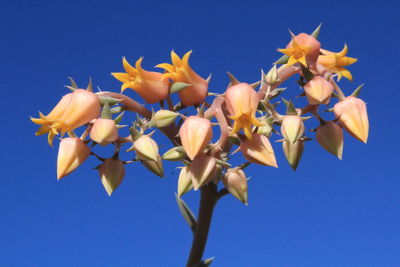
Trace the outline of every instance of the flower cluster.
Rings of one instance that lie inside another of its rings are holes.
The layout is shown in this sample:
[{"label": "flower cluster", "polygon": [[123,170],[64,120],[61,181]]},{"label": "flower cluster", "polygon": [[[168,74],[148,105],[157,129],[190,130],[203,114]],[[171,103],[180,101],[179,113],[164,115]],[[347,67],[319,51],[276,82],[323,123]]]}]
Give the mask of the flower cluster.
[{"label": "flower cluster", "polygon": [[[252,163],[278,168],[278,163],[275,157],[274,146],[280,142],[289,165],[294,169],[298,167],[307,142],[314,139],[328,152],[342,160],[344,131],[366,144],[368,137],[369,125],[366,104],[358,97],[361,87],[346,96],[337,83],[343,76],[351,81],[353,77],[346,67],[356,62],[355,58],[347,57],[348,49],[346,44],[341,52],[332,52],[321,48],[321,44],[317,39],[319,32],[319,28],[311,34],[301,33],[297,35],[291,34],[291,39],[285,47],[277,51],[284,54],[267,73],[262,72],[260,81],[253,83],[241,82],[230,73],[226,92],[212,93],[208,91],[210,79],[204,79],[189,65],[190,51],[181,58],[172,50],[171,62],[156,65],[162,72],[144,70],[142,66],[143,58],[139,58],[134,66],[130,65],[125,57],[121,60],[125,72],[113,72],[112,76],[122,83],[121,93],[109,92],[92,93],[91,86],[80,90],[73,80],[70,88],[72,92],[64,96],[48,115],[39,114],[39,118],[30,118],[34,123],[40,125],[37,135],[48,134],[48,141],[51,146],[56,135],[60,137],[56,176],[60,179],[75,170],[91,155],[102,161],[97,168],[103,185],[109,195],[120,185],[125,174],[125,165],[139,163],[158,176],[164,177],[163,161],[181,162],[177,190],[179,197],[191,190],[197,190],[211,183],[224,185],[225,190],[244,203],[248,203],[247,180],[244,169]],[[295,98],[288,101],[287,91],[279,86],[293,76],[298,76],[298,83],[302,88],[303,102]],[[160,131],[171,140],[172,146],[161,155],[154,133]],[[129,133],[123,134],[121,122],[124,112],[135,112],[136,121],[130,122]],[[95,146],[114,146],[114,153],[108,157],[103,157],[92,151]],[[137,93],[147,104],[143,105],[122,93],[128,88]],[[230,159],[234,153],[241,153],[243,161],[241,165],[231,166]],[[307,129],[307,119],[315,118],[320,123],[316,129]],[[278,105],[286,105],[286,113],[280,114]],[[300,108],[296,103],[308,103]],[[180,96],[173,99],[175,92]],[[151,112],[146,105],[152,105]],[[82,133],[78,137],[79,128]],[[125,144],[130,145],[123,150]],[[180,103],[174,103],[178,98]]]}]

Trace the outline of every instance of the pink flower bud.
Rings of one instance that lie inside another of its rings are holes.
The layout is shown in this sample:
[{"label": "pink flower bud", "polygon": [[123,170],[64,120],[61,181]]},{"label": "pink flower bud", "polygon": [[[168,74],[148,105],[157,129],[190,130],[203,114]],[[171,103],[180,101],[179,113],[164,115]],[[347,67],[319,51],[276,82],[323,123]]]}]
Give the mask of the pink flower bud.
[{"label": "pink flower bud", "polygon": [[283,147],[284,153],[288,162],[294,171],[295,170],[296,170],[301,159],[304,149],[304,141],[300,140],[296,141],[297,142],[291,143],[285,139],[282,144],[283,144]]},{"label": "pink flower bud", "polygon": [[189,116],[184,122],[179,131],[179,134],[181,139],[182,145],[186,153],[192,161],[200,151],[201,152],[208,144],[211,141],[213,132],[212,131],[211,122],[207,119],[196,116]]},{"label": "pink flower bud", "polygon": [[365,143],[367,142],[369,129],[369,123],[366,105],[364,101],[360,99],[353,96],[348,96],[343,100],[334,105],[334,113],[339,122],[342,127],[348,131],[350,135],[359,140]]},{"label": "pink flower bud", "polygon": [[226,173],[222,179],[222,181],[227,190],[235,197],[245,204],[246,205],[248,204],[247,199],[248,201],[248,190],[247,179],[244,172],[240,169],[229,169]]},{"label": "pink flower bud", "polygon": [[278,167],[277,164],[273,149],[268,138],[266,136],[253,133],[251,139],[246,139],[242,141],[240,145],[240,149],[244,157],[250,162],[258,164],[270,166],[274,167]]},{"label": "pink flower bud", "polygon": [[340,159],[342,159],[343,145],[343,132],[342,128],[332,121],[327,121],[329,122],[323,122],[317,129],[316,134],[316,138],[319,144],[327,151],[338,157]]},{"label": "pink flower bud", "polygon": [[71,131],[85,124],[91,120],[97,118],[100,114],[100,102],[97,95],[91,92],[77,88],[74,92],[63,97],[53,110],[46,116],[40,113],[39,112],[40,118],[31,118],[31,121],[42,126],[36,133],[38,135],[49,133],[48,138],[49,143],[51,146],[55,136],[61,132],[63,136],[66,132]]},{"label": "pink flower bud", "polygon": [[106,160],[105,160],[103,164],[100,165],[98,169],[101,180],[102,183],[105,189],[109,196],[113,193],[123,180],[125,173],[125,168],[123,162],[120,160],[110,158]]},{"label": "pink flower bud", "polygon": [[215,173],[216,169],[216,160],[214,157],[203,154],[200,154],[193,160],[190,166],[190,171],[193,185],[195,190],[197,190],[202,186],[207,184],[213,177]]},{"label": "pink flower bud", "polygon": [[252,134],[252,125],[260,126],[264,126],[255,116],[255,115],[259,101],[259,98],[257,93],[249,84],[245,83],[241,83],[236,85],[229,87],[226,92],[226,105],[231,117],[230,117],[234,122],[232,133],[236,133],[242,129],[243,129],[245,134],[247,138],[251,138]]},{"label": "pink flower bud", "polygon": [[111,73],[115,78],[123,83],[121,87],[121,92],[128,88],[132,89],[140,95],[147,103],[151,104],[156,103],[164,99],[168,96],[169,90],[169,80],[164,78],[162,73],[147,71],[142,68],[141,65],[143,58],[137,59],[135,67],[131,66],[128,62],[124,56],[123,61],[123,66],[126,72],[127,73]]},{"label": "pink flower bud", "polygon": [[281,126],[281,132],[285,139],[291,143],[293,144],[295,142],[303,135],[305,129],[304,124],[302,120],[299,116],[295,115],[285,115],[283,119]]},{"label": "pink flower bud", "polygon": [[111,119],[106,119],[98,118],[94,123],[90,133],[90,138],[101,145],[104,146],[116,141],[118,138],[118,131],[116,127],[115,121]]},{"label": "pink flower bud", "polygon": [[325,105],[329,103],[332,94],[334,89],[333,85],[321,76],[316,76],[304,86],[305,93],[308,101],[311,105],[325,104]]},{"label": "pink flower bud", "polygon": [[69,174],[82,164],[90,155],[90,149],[81,139],[77,138],[63,138],[60,143],[59,146],[57,162],[57,178],[60,179]]}]

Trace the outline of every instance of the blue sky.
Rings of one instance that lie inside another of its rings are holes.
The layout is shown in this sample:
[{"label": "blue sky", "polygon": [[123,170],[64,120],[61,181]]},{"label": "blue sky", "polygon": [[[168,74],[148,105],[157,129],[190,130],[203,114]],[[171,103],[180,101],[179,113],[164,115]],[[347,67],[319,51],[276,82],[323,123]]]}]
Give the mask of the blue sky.
[{"label": "blue sky", "polygon": [[[342,162],[325,152],[314,142],[307,144],[300,167],[294,173],[286,163],[279,144],[273,143],[280,169],[252,166],[247,169],[247,174],[252,177],[249,187],[249,206],[245,207],[231,196],[224,198],[217,207],[205,257],[216,256],[214,266],[398,266],[400,259],[400,205],[398,100],[400,96],[398,83],[399,33],[398,4],[394,1],[252,1],[119,1],[115,3],[107,1],[8,1],[3,3],[0,12],[0,87],[4,95],[0,108],[3,118],[0,137],[3,141],[0,165],[2,192],[0,196],[0,266],[183,266],[191,243],[191,233],[179,213],[174,200],[177,176],[174,164],[166,164],[166,178],[161,180],[138,164],[129,166],[122,185],[110,199],[102,187],[96,172],[91,169],[99,163],[94,159],[88,160],[79,170],[61,181],[55,180],[57,148],[49,148],[44,137],[35,137],[36,126],[28,120],[40,110],[47,113],[67,91],[64,87],[68,76],[74,77],[80,85],[85,85],[89,76],[104,90],[119,91],[119,83],[108,74],[112,71],[121,71],[121,57],[126,56],[131,62],[144,55],[144,68],[169,60],[169,53],[172,48],[180,54],[193,49],[191,64],[204,77],[213,73],[212,90],[221,92],[227,83],[226,71],[232,72],[242,81],[253,82],[258,80],[260,68],[267,70],[278,56],[275,48],[284,46],[289,39],[288,28],[296,33],[312,31],[321,21],[324,25],[320,37],[323,46],[329,50],[340,50],[345,42],[349,45],[350,55],[360,60],[350,68],[355,78],[353,82],[343,81],[342,86],[347,94],[363,82],[365,86],[360,96],[369,104],[370,136],[367,146],[345,135],[344,156]],[[184,198],[196,210],[198,193],[190,193]],[[296,96],[298,87],[290,82],[288,96]],[[161,151],[167,150],[170,145],[163,140]]]}]

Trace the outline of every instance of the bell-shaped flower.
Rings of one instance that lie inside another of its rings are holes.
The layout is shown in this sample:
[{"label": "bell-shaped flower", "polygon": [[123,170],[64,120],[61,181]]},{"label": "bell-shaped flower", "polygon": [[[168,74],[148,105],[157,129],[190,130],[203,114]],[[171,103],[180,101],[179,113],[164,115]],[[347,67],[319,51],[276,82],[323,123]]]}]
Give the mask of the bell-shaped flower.
[{"label": "bell-shaped flower", "polygon": [[141,160],[156,161],[158,161],[157,160],[159,156],[159,151],[157,143],[149,136],[147,135],[143,135],[140,137],[134,142],[133,147],[136,152],[136,154]]},{"label": "bell-shaped flower", "polygon": [[136,62],[135,67],[131,66],[128,62],[124,56],[123,60],[123,66],[126,72],[127,73],[111,73],[115,78],[123,83],[121,87],[121,92],[128,88],[132,89],[142,97],[147,103],[151,104],[156,103],[164,99],[168,96],[169,90],[169,83],[168,79],[164,78],[162,73],[147,71],[142,68],[141,65],[143,58],[139,58]]},{"label": "bell-shaped flower", "polygon": [[282,121],[281,128],[281,132],[284,138],[288,141],[293,144],[295,142],[303,135],[305,129],[303,121],[299,116],[295,115],[285,115]]},{"label": "bell-shaped flower", "polygon": [[113,193],[120,184],[122,181],[125,175],[125,169],[124,164],[121,160],[110,158],[104,161],[98,168],[99,173],[101,180],[102,183],[105,189],[109,196]]},{"label": "bell-shaped flower", "polygon": [[266,136],[253,133],[251,138],[242,140],[240,145],[240,149],[242,153],[246,160],[253,163],[270,166],[274,167],[278,167],[273,149],[269,140]]},{"label": "bell-shaped flower", "polygon": [[192,176],[192,175],[188,166],[186,166],[182,168],[178,179],[178,196],[180,197],[189,191],[193,189]]},{"label": "bell-shaped flower", "polygon": [[166,72],[164,75],[165,78],[169,78],[175,82],[182,82],[190,85],[184,89],[178,92],[182,103],[185,106],[190,106],[203,103],[207,95],[208,87],[208,82],[197,74],[193,70],[189,64],[189,58],[192,52],[192,51],[187,52],[181,59],[174,51],[171,51],[171,56],[172,64],[165,63],[159,64],[156,67],[164,69]]},{"label": "bell-shaped flower", "polygon": [[304,85],[304,88],[305,94],[310,105],[326,104],[328,104],[332,95],[334,88],[332,84],[324,78],[320,76],[315,76],[315,77]]},{"label": "bell-shaped flower", "polygon": [[303,140],[299,140],[293,143],[290,142],[286,140],[285,139],[282,143],[285,156],[288,162],[294,171],[295,170],[296,170],[301,159],[304,149],[304,142]]},{"label": "bell-shaped flower", "polygon": [[318,62],[330,71],[337,74],[338,76],[338,80],[340,80],[343,76],[352,81],[352,74],[345,67],[355,63],[357,60],[356,58],[348,57],[346,57],[346,56],[348,52],[348,48],[346,44],[345,44],[343,49],[341,50],[343,51],[337,52],[337,53],[322,49],[320,50],[322,54],[318,58]]},{"label": "bell-shaped flower", "polygon": [[338,157],[340,159],[342,159],[343,147],[343,131],[341,127],[334,122],[333,121],[330,121],[326,122],[321,122],[321,125],[317,128],[316,133],[316,139],[321,146],[327,151]]},{"label": "bell-shaped flower", "polygon": [[226,92],[226,106],[232,120],[234,120],[234,124],[232,129],[232,133],[238,133],[242,128],[247,138],[252,138],[252,126],[264,126],[255,116],[255,115],[259,101],[259,98],[257,93],[249,84],[245,83],[239,83],[239,84],[229,87]]},{"label": "bell-shaped flower", "polygon": [[151,121],[151,125],[155,127],[160,128],[166,127],[170,125],[174,122],[176,118],[179,114],[175,112],[167,110],[159,110],[153,115]]},{"label": "bell-shaped flower", "polygon": [[225,187],[232,195],[238,199],[243,203],[248,206],[248,190],[247,179],[245,173],[240,169],[235,168],[237,169],[229,169],[224,176],[223,175],[222,181]]},{"label": "bell-shaped flower", "polygon": [[65,95],[51,112],[46,116],[39,112],[40,118],[31,118],[32,122],[41,126],[35,135],[42,135],[48,133],[48,141],[51,146],[55,135],[60,133],[62,135],[77,128],[98,117],[100,113],[100,102],[98,96],[91,92],[81,89],[77,89],[72,93]]},{"label": "bell-shaped flower", "polygon": [[90,150],[88,146],[79,138],[75,138],[67,137],[69,138],[64,138],[60,141],[57,160],[57,178],[60,179],[69,174],[82,164],[90,155]]},{"label": "bell-shaped flower", "polygon": [[353,96],[349,96],[337,103],[336,103],[333,109],[335,115],[339,122],[342,127],[348,131],[350,135],[359,140],[365,143],[367,142],[369,131],[369,123],[366,105],[364,101],[360,99]]},{"label": "bell-shaped flower", "polygon": [[206,185],[213,177],[216,173],[216,160],[213,156],[209,156],[204,154],[200,154],[191,162],[190,166],[190,170],[192,181],[194,188],[194,190],[198,190],[201,186]]},{"label": "bell-shaped flower", "polygon": [[104,146],[116,141],[119,137],[117,128],[114,120],[110,119],[106,119],[101,118],[97,119],[96,119],[90,132],[90,138],[97,143],[101,144],[100,145]]},{"label": "bell-shaped flower", "polygon": [[181,139],[182,145],[188,157],[192,160],[208,145],[212,138],[213,133],[210,120],[196,116],[189,116],[184,122],[179,131],[179,134]]},{"label": "bell-shaped flower", "polygon": [[305,33],[301,33],[296,36],[294,36],[285,49],[278,49],[278,51],[288,56],[289,57],[287,65],[292,65],[296,63],[299,63],[308,68],[308,65],[312,65],[316,63],[320,52],[320,46],[321,48],[320,42],[310,35]]}]

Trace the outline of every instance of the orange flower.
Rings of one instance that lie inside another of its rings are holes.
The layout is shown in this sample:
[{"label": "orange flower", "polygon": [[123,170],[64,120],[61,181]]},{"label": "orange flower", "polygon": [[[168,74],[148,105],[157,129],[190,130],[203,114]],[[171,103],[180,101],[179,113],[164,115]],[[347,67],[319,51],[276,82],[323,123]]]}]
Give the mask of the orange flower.
[{"label": "orange flower", "polygon": [[238,199],[243,203],[248,206],[248,190],[247,179],[245,173],[240,169],[229,169],[226,173],[222,179],[222,181],[225,187],[232,195]]},{"label": "orange flower", "polygon": [[127,88],[133,89],[136,92],[148,103],[151,104],[156,103],[164,99],[168,96],[169,90],[169,84],[168,79],[164,78],[162,73],[146,71],[141,66],[143,58],[140,58],[136,61],[135,68],[129,64],[125,57],[123,57],[123,66],[126,72],[127,73],[111,73],[115,78],[123,83],[121,87],[122,92]]},{"label": "orange flower", "polygon": [[250,162],[263,165],[271,166],[278,168],[277,164],[273,149],[268,138],[266,136],[253,133],[251,139],[246,139],[242,141],[240,145],[240,149],[244,157]]},{"label": "orange flower", "polygon": [[110,119],[108,119],[98,118],[94,123],[90,133],[90,138],[101,145],[104,146],[116,141],[118,138],[118,131],[114,120]]},{"label": "orange flower", "polygon": [[355,138],[365,143],[367,142],[369,130],[369,123],[366,105],[364,101],[360,99],[353,96],[348,96],[343,100],[334,105],[334,113],[340,124],[344,128]]},{"label": "orange flower", "polygon": [[192,52],[191,50],[185,54],[182,59],[172,50],[171,55],[172,64],[165,63],[159,64],[155,67],[166,69],[166,73],[163,75],[165,78],[169,78],[175,82],[181,82],[186,83],[191,85],[178,92],[182,103],[182,104],[186,106],[190,106],[203,103],[207,95],[208,86],[208,82],[193,71],[189,64],[189,58]]},{"label": "orange flower", "polygon": [[232,133],[236,133],[242,129],[243,129],[245,134],[248,138],[252,138],[252,126],[255,125],[260,127],[264,125],[254,116],[257,110],[259,99],[257,92],[248,84],[246,83],[242,83],[229,87],[226,92],[226,105],[231,117],[230,117],[234,122]]},{"label": "orange flower", "polygon": [[336,73],[338,76],[338,80],[340,80],[343,76],[352,81],[352,74],[346,69],[344,67],[348,66],[357,62],[357,59],[355,58],[350,57],[346,57],[348,51],[348,47],[345,43],[343,50],[342,48],[342,51],[338,52],[337,53],[322,49],[321,50],[322,56],[321,54],[318,58],[318,62],[330,71]]},{"label": "orange flower", "polygon": [[188,157],[192,160],[206,147],[211,140],[213,132],[212,131],[211,122],[207,119],[196,116],[189,116],[184,122],[179,131],[179,134],[181,139],[182,145]]},{"label": "orange flower", "polygon": [[321,146],[327,151],[338,157],[340,159],[342,159],[343,147],[343,132],[342,128],[332,121],[327,121],[329,122],[322,122],[320,126],[317,128],[316,135],[316,139]]},{"label": "orange flower", "polygon": [[288,60],[287,65],[292,65],[296,63],[300,63],[304,66],[312,65],[316,63],[320,52],[320,43],[312,36],[305,33],[301,33],[292,38],[291,42],[289,43],[285,49],[278,49],[278,51],[290,57]]},{"label": "orange flower", "polygon": [[51,112],[46,116],[39,112],[40,118],[31,118],[32,122],[41,126],[35,135],[42,135],[48,133],[48,139],[49,145],[52,145],[54,137],[61,132],[62,137],[67,132],[71,131],[83,125],[93,119],[98,117],[100,113],[100,102],[97,95],[91,92],[81,89],[77,89],[72,93],[65,95]]}]

